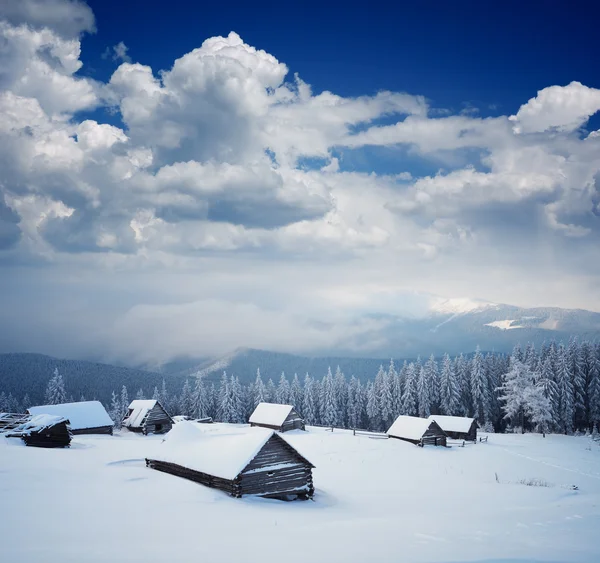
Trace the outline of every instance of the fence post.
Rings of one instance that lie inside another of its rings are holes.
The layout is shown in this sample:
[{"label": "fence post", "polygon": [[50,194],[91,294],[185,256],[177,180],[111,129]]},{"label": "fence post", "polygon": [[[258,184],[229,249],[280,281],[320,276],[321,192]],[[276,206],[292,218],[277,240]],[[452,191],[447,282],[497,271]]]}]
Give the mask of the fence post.
[{"label": "fence post", "polygon": [[356,430],[354,427],[353,432],[354,437],[356,434]]}]

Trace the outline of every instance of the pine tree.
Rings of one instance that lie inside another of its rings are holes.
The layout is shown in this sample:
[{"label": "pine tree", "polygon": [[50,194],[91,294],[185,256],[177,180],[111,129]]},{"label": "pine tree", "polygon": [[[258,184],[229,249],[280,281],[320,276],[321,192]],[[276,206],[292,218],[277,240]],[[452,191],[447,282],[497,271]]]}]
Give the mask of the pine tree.
[{"label": "pine tree", "polygon": [[306,424],[313,425],[317,423],[316,400],[314,393],[314,388],[313,381],[310,375],[306,373],[304,381],[304,397],[303,414]]},{"label": "pine tree", "polygon": [[208,413],[210,408],[207,391],[204,385],[204,381],[202,377],[197,377],[192,399],[193,413],[192,417],[201,418],[209,417]]},{"label": "pine tree", "polygon": [[364,407],[363,404],[362,390],[360,381],[354,376],[352,376],[348,386],[348,427],[354,429],[361,428]]},{"label": "pine tree", "polygon": [[558,350],[558,366],[557,364],[558,376],[557,382],[558,390],[558,423],[560,428],[565,434],[569,434],[573,432],[574,403],[574,395],[572,379],[571,366],[564,346],[561,344]]},{"label": "pine tree", "polygon": [[336,425],[343,428],[346,427],[347,421],[348,395],[347,382],[344,374],[341,370],[339,364],[336,369],[334,380],[334,392],[336,408]]},{"label": "pine tree", "polygon": [[526,392],[533,384],[533,375],[526,364],[513,357],[511,361],[511,369],[504,375],[502,383],[499,389],[500,393],[500,399],[503,403],[503,409],[505,414],[505,418],[510,419],[513,426],[519,425],[523,433],[525,429],[526,397]]},{"label": "pine tree", "polygon": [[404,415],[416,416],[418,412],[417,405],[417,376],[415,364],[411,362],[408,366],[406,372],[406,379],[404,391],[402,398],[402,411]]},{"label": "pine tree", "polygon": [[145,397],[144,392],[142,388],[140,388],[136,394],[135,400],[145,400]]},{"label": "pine tree", "polygon": [[152,400],[155,400],[160,402],[160,394],[159,390],[157,386],[155,386],[154,389],[152,397]]},{"label": "pine tree", "polygon": [[337,407],[335,395],[335,389],[333,376],[331,372],[331,368],[329,368],[327,373],[321,383],[321,396],[320,400],[321,408],[321,423],[326,426],[335,426],[337,419]]},{"label": "pine tree", "polygon": [[243,400],[243,394],[239,378],[232,375],[230,379],[231,407],[232,414],[231,415],[231,422],[238,423],[245,423]]},{"label": "pine tree", "polygon": [[297,373],[295,373],[292,382],[290,392],[290,400],[295,409],[299,413],[304,413],[303,389],[300,383]]},{"label": "pine tree", "polygon": [[590,383],[588,388],[590,407],[590,420],[593,428],[597,428],[600,423],[600,343],[598,343],[595,348],[593,356],[593,366],[591,370]]},{"label": "pine tree", "polygon": [[394,417],[394,399],[393,394],[394,378],[396,375],[393,360],[391,360],[387,372],[383,371],[382,367],[380,367],[380,373],[377,374],[381,382],[379,392],[380,390],[380,411],[382,423],[382,428],[387,429],[393,421]]},{"label": "pine tree", "polygon": [[67,397],[62,376],[56,367],[55,369],[53,375],[48,384],[45,394],[45,402],[49,405],[62,404],[67,402]]},{"label": "pine tree", "polygon": [[282,372],[280,377],[279,384],[276,395],[276,402],[280,404],[290,404],[290,386],[284,372]]},{"label": "pine tree", "polygon": [[183,386],[182,393],[180,397],[179,406],[179,413],[184,416],[191,418],[194,416],[194,411],[193,398],[191,386],[188,379],[186,379]]},{"label": "pine tree", "polygon": [[538,385],[541,389],[544,396],[549,400],[550,406],[551,419],[547,425],[549,430],[558,425],[559,421],[558,411],[559,407],[559,396],[558,387],[554,379],[550,357],[546,357],[541,364],[541,370],[539,374],[536,374],[536,380]]},{"label": "pine tree", "polygon": [[576,337],[569,340],[567,351],[567,357],[570,364],[571,379],[573,390],[574,424],[578,430],[586,426],[585,405],[585,395],[586,379],[584,369],[584,364],[581,352],[582,352]]},{"label": "pine tree", "polygon": [[122,410],[120,401],[118,397],[114,391],[113,391],[111,396],[110,417],[113,421],[114,428],[121,429],[123,417],[121,416]]},{"label": "pine tree", "polygon": [[473,416],[473,408],[471,394],[471,388],[470,365],[461,353],[454,361],[454,368],[460,392],[460,413],[466,416]]},{"label": "pine tree", "polygon": [[448,354],[445,354],[443,358],[442,371],[440,381],[440,401],[441,413],[445,415],[458,415],[460,412],[460,393],[455,372],[454,371],[452,362]]},{"label": "pine tree", "polygon": [[126,386],[124,384],[122,387],[120,399],[120,405],[121,409],[120,414],[120,421],[122,421],[125,417],[128,412],[130,403]]},{"label": "pine tree", "polygon": [[369,429],[376,431],[382,430],[383,423],[381,419],[380,405],[375,386],[371,381],[368,381],[366,389],[366,412],[369,422]]},{"label": "pine tree", "polygon": [[267,402],[276,403],[277,401],[277,390],[275,385],[272,379],[270,377],[269,379],[266,388],[266,396]]},{"label": "pine tree", "polygon": [[388,370],[388,377],[391,382],[392,399],[391,418],[392,423],[402,411],[402,385],[401,374],[396,371],[393,359]]},{"label": "pine tree", "polygon": [[254,407],[263,402],[267,402],[267,394],[265,386],[262,380],[259,367],[258,368],[253,390],[254,392]]},{"label": "pine tree", "polygon": [[[30,399],[29,394],[26,393],[24,397],[23,396],[22,407],[23,412],[24,412],[32,406],[31,400]],[[1,408],[0,411],[1,413]]]},{"label": "pine tree", "polygon": [[417,378],[418,413],[420,417],[427,418],[431,413],[431,406],[430,385],[427,376],[427,369],[423,366],[421,368]]},{"label": "pine tree", "polygon": [[159,402],[167,412],[171,412],[171,408],[170,399],[166,386],[165,380],[163,378],[159,398]]},{"label": "pine tree", "polygon": [[552,414],[552,408],[550,400],[545,396],[543,388],[539,385],[533,385],[525,390],[525,409],[536,430],[544,435],[548,432],[553,419]]},{"label": "pine tree", "polygon": [[471,378],[471,394],[473,402],[474,414],[480,424],[484,424],[490,420],[490,393],[489,386],[484,367],[483,357],[478,345],[472,361]]}]

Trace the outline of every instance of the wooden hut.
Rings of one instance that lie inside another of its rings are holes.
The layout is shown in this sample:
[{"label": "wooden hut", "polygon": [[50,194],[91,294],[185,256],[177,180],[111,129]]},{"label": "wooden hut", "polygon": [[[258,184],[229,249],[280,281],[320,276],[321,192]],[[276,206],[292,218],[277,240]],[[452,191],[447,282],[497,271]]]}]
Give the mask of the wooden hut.
[{"label": "wooden hut", "polygon": [[260,428],[254,428],[227,435],[211,435],[199,429],[199,425],[185,421],[176,425],[151,459],[146,459],[146,465],[151,468],[190,480],[223,491],[236,498],[246,495],[252,495],[289,500],[296,498],[306,499],[312,498],[314,491],[312,476],[313,465],[281,436],[272,430]]},{"label": "wooden hut", "polygon": [[478,426],[476,420],[472,418],[454,416],[436,415],[432,415],[428,418],[435,421],[439,425],[449,438],[470,441],[477,441],[477,430]]},{"label": "wooden hut", "polygon": [[250,417],[249,422],[251,426],[258,426],[284,432],[295,429],[305,430],[305,425],[304,421],[296,411],[293,406],[289,405],[270,403],[259,403]]},{"label": "wooden hut", "polygon": [[395,438],[413,443],[422,446],[427,445],[446,446],[446,435],[442,429],[435,421],[424,418],[401,415],[395,421],[389,429],[387,433],[389,437]]},{"label": "wooden hut", "polygon": [[69,421],[63,417],[54,415],[41,414],[32,417],[32,418],[6,435],[8,437],[18,437],[22,439],[27,446],[43,447],[47,448],[68,447],[71,441],[71,436],[68,425]]},{"label": "wooden hut", "polygon": [[144,434],[154,433],[158,434],[170,431],[173,425],[173,421],[159,401],[153,399],[151,400],[133,400],[129,406],[128,411],[122,422],[123,426],[134,432],[140,432]]},{"label": "wooden hut", "polygon": [[61,404],[30,407],[27,411],[32,415],[47,414],[51,415],[62,416],[69,420],[70,429],[73,435],[87,434],[107,434],[112,435],[113,431],[113,422],[102,404],[98,401],[83,401],[81,402],[67,403]]}]

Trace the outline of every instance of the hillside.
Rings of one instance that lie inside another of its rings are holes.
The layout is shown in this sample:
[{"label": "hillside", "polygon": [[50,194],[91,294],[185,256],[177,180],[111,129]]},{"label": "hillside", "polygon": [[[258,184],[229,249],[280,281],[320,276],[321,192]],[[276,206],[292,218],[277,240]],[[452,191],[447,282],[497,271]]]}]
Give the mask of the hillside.
[{"label": "hillside", "polygon": [[[354,436],[348,431],[329,432],[310,426],[307,432],[289,432],[283,436],[315,465],[313,476],[316,490],[313,501],[286,502],[250,497],[235,499],[219,491],[145,467],[144,459],[160,449],[163,436],[139,436],[123,431],[111,436],[75,436],[70,449],[56,451],[24,447],[19,439],[0,438],[1,499],[11,512],[0,528],[0,560],[55,563],[198,561],[280,563],[283,553],[289,563],[330,561],[350,563],[407,561],[412,563],[487,562],[544,562],[595,563],[600,560],[600,545],[596,538],[600,514],[600,447],[588,437],[525,435],[490,435],[488,443],[447,448],[419,447],[397,440]],[[210,432],[232,433],[238,426],[210,424]],[[128,507],[117,512],[125,524],[115,524],[115,507]],[[52,517],[31,507],[51,507]]]},{"label": "hillside", "polygon": [[59,359],[40,354],[15,353],[11,354],[0,354],[0,391],[10,392],[20,400],[28,393],[32,404],[43,403],[45,388],[56,367],[63,377],[67,394],[77,400],[83,395],[87,399],[97,399],[108,404],[113,390],[119,392],[122,386],[126,385],[131,397],[141,388],[150,397],[155,386],[160,387],[164,378],[168,391],[180,393],[185,377],[175,374],[167,375],[106,364],[75,360]]}]

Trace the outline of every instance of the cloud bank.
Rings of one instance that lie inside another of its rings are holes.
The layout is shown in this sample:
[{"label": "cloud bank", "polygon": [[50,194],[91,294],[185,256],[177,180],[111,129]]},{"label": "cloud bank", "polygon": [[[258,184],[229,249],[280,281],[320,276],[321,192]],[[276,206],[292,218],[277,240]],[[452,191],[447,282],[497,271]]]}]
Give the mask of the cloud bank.
[{"label": "cloud bank", "polygon": [[[82,76],[81,33],[95,32],[94,14],[82,1],[5,1],[0,8],[0,261],[2,271],[3,326],[20,326],[6,348],[42,346],[54,326],[55,307],[32,296],[48,291],[68,311],[73,283],[86,296],[62,323],[65,335],[45,351],[73,355],[98,345],[107,356],[164,359],[180,354],[209,355],[241,344],[307,352],[324,346],[330,350],[372,329],[363,315],[410,309],[404,296],[412,290],[529,305],[549,304],[600,309],[598,266],[600,183],[600,133],[585,130],[588,119],[600,109],[600,91],[575,82],[545,87],[511,115],[490,117],[434,112],[419,94],[385,91],[353,98],[317,91],[272,54],[244,42],[236,33],[208,39],[161,72],[131,58],[123,41],[108,52],[119,65],[106,83]],[[381,174],[376,151],[391,151],[407,169],[395,174]],[[121,118],[117,126],[89,116],[104,108]],[[423,176],[410,163],[417,160],[437,171]],[[359,156],[368,169],[359,172],[350,164]],[[27,317],[37,311],[40,322]]]}]

